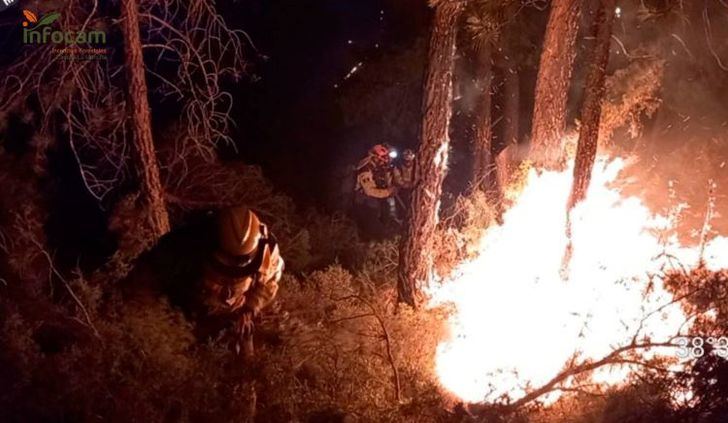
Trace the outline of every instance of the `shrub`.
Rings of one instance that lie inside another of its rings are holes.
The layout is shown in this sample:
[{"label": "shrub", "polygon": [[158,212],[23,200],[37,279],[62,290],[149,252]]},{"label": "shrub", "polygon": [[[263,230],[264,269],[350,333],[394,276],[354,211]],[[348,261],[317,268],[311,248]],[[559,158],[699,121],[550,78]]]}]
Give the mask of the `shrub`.
[{"label": "shrub", "polygon": [[[343,418],[349,416],[369,421],[389,421],[436,420],[445,413],[432,371],[434,367],[434,351],[443,329],[442,320],[434,313],[414,312],[404,307],[395,310],[393,289],[374,285],[368,279],[354,276],[340,266],[335,265],[313,273],[298,284],[288,278],[279,298],[279,311],[268,318],[266,331],[279,331],[281,344],[274,348],[266,347],[258,381],[259,395],[264,405],[260,415],[318,418],[323,416]],[[401,401],[397,400],[397,379],[399,380]],[[370,269],[364,268],[360,275],[371,274]]]}]

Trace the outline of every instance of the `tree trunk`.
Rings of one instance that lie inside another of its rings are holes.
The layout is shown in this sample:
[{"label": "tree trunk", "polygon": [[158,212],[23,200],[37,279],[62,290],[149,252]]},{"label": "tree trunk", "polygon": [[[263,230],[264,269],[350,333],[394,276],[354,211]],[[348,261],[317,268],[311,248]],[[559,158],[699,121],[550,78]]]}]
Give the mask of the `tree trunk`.
[{"label": "tree trunk", "polygon": [[124,39],[128,86],[128,98],[132,120],[132,132],[134,141],[133,156],[140,180],[141,199],[144,207],[149,231],[154,239],[148,241],[155,241],[169,231],[169,221],[161,183],[158,164],[152,136],[150,111],[147,97],[148,93],[146,82],[138,16],[138,5],[136,0],[122,0],[123,35]]},{"label": "tree trunk", "polygon": [[518,159],[517,155],[518,149],[518,142],[520,134],[520,81],[516,62],[507,52],[502,50],[497,56],[497,64],[503,75],[503,128],[502,132],[503,140],[503,148],[500,153],[496,156],[496,164],[498,179],[498,185],[502,191],[507,184],[514,167]]},{"label": "tree trunk", "polygon": [[462,2],[454,0],[441,0],[436,7],[428,54],[428,66],[424,89],[423,108],[423,120],[417,166],[420,177],[413,191],[411,214],[406,234],[401,243],[398,273],[398,300],[415,307],[419,287],[430,282],[433,266],[432,241],[437,224],[442,186],[447,167],[449,143],[449,123],[451,115],[452,82],[456,34],[456,21],[462,9]]},{"label": "tree trunk", "polygon": [[596,157],[602,104],[605,88],[606,69],[608,64],[610,50],[612,29],[616,4],[616,0],[601,0],[593,26],[593,35],[596,40],[587,77],[584,101],[581,110],[581,125],[575,163],[573,184],[568,206],[568,210],[572,209],[577,203],[585,198],[587,189],[590,182],[593,165]]},{"label": "tree trunk", "polygon": [[492,140],[493,136],[492,123],[492,85],[493,79],[492,48],[489,44],[481,47],[477,54],[478,79],[481,92],[477,118],[473,150],[474,161],[473,166],[473,186],[478,187],[485,192],[493,191],[492,174],[494,165],[492,151]]},{"label": "tree trunk", "polygon": [[498,64],[503,73],[503,91],[504,89],[503,102],[504,123],[503,132],[504,145],[506,148],[518,143],[520,128],[520,83],[517,65],[511,56],[506,52],[500,52],[498,60]]},{"label": "tree trunk", "polygon": [[563,166],[564,162],[562,140],[566,125],[566,109],[573,64],[576,55],[575,44],[578,28],[578,21],[582,0],[553,0],[544,41],[543,51],[541,55],[535,93],[535,99],[531,140],[531,158],[539,167],[556,168]]}]

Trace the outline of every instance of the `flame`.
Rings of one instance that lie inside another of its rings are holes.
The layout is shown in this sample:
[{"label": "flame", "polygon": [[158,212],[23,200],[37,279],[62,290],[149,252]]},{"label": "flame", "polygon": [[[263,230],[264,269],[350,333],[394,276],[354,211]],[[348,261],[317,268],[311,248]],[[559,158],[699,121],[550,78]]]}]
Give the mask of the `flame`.
[{"label": "flame", "polygon": [[[688,329],[684,324],[687,319],[677,303],[667,306],[673,299],[658,277],[649,277],[676,266],[695,267],[700,262],[700,249],[681,246],[670,230],[672,223],[669,218],[654,214],[637,198],[623,198],[619,191],[611,186],[625,164],[624,160],[599,157],[595,166],[587,198],[572,211],[572,253],[566,273],[562,265],[567,244],[565,207],[572,182],[572,168],[559,172],[530,172],[524,189],[513,205],[504,215],[503,224],[488,228],[482,237],[477,258],[462,264],[452,277],[432,289],[430,305],[452,303],[456,309],[449,321],[451,336],[439,344],[436,355],[436,372],[443,387],[466,402],[495,402],[506,397],[514,400],[545,384],[560,372],[571,358],[578,356],[579,361],[602,358],[618,346],[629,344],[635,333],[653,340],[665,340]],[[712,270],[728,268],[728,238],[718,237],[707,244],[703,252],[705,266]],[[624,379],[629,369],[612,367],[595,374],[592,381],[614,385]],[[661,354],[676,354],[670,347]]]}]

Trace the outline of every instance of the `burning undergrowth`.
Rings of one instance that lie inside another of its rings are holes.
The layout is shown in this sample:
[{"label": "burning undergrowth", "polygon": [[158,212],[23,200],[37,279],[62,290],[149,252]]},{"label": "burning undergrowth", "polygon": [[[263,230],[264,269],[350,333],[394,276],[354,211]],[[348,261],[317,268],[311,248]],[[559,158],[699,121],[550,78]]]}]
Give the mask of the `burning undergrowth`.
[{"label": "burning undergrowth", "polygon": [[[431,306],[451,302],[456,310],[450,318],[450,337],[437,348],[436,370],[443,387],[466,402],[511,403],[520,404],[539,398],[553,401],[558,392],[586,384],[594,391],[623,382],[631,369],[650,358],[661,357],[670,365],[677,365],[674,348],[668,345],[677,335],[691,333],[691,325],[699,315],[687,311],[665,285],[665,275],[676,272],[686,272],[699,266],[708,272],[728,268],[727,237],[707,239],[704,245],[689,247],[679,243],[672,218],[655,214],[637,197],[623,197],[616,185],[624,160],[598,158],[587,199],[572,211],[572,238],[567,239],[565,206],[571,185],[571,168],[561,172],[539,172],[531,170],[521,193],[503,217],[503,224],[487,228],[480,241],[479,256],[460,265],[449,279],[432,290]],[[564,253],[570,241],[573,253],[567,263]],[[591,374],[591,380],[584,381],[584,373]]]}]

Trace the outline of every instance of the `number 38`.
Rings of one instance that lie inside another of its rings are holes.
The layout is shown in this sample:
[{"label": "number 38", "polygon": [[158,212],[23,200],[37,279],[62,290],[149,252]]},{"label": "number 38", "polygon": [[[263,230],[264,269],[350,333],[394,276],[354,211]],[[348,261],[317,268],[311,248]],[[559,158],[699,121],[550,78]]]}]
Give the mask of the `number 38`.
[{"label": "number 38", "polygon": [[703,338],[698,337],[688,338],[684,337],[680,337],[676,339],[676,343],[678,347],[677,357],[681,359],[692,358],[698,358],[702,357],[705,353],[704,342]]}]

